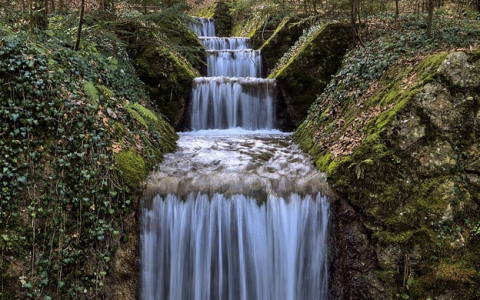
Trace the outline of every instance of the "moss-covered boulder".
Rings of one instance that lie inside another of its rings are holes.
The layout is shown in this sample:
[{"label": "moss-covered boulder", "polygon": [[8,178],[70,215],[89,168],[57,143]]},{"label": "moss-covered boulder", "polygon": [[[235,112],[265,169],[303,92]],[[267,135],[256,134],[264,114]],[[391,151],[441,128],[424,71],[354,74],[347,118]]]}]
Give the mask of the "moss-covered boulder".
[{"label": "moss-covered boulder", "polygon": [[297,17],[287,17],[283,18],[275,17],[271,17],[258,31],[257,29],[252,37],[253,47],[262,51],[262,55],[266,69],[265,74],[269,74],[283,55],[289,51],[289,50],[301,36],[305,26],[295,23],[299,21]]},{"label": "moss-covered boulder", "polygon": [[227,37],[232,35],[232,18],[229,11],[230,9],[229,7],[230,1],[216,1],[214,6],[214,10],[213,17],[215,23],[216,35],[222,37]]},{"label": "moss-covered boulder", "polygon": [[[479,155],[480,64],[480,52],[454,52],[430,55],[414,66],[398,66],[390,68],[358,103],[318,102],[314,110],[294,134],[300,146],[314,156],[318,168],[325,172],[329,182],[344,196],[345,202],[334,203],[334,222],[337,229],[334,239],[334,264],[341,263],[332,273],[332,293],[336,299],[427,299],[450,299],[454,296],[460,299],[479,299],[480,266],[479,262],[480,195],[478,191]],[[336,288],[340,282],[343,289]]]},{"label": "moss-covered boulder", "polygon": [[322,27],[305,42],[302,44],[301,48],[294,52],[288,62],[280,69],[275,70],[267,77],[276,79],[279,97],[279,120],[281,120],[281,128],[290,130],[300,123],[307,115],[308,108],[314,101],[319,93],[321,93],[330,81],[332,75],[336,73],[341,64],[341,60],[352,40],[352,26],[345,24],[329,24]]},{"label": "moss-covered boulder", "polygon": [[134,20],[129,20],[117,24],[116,31],[127,44],[127,49],[130,57],[134,60],[136,69],[139,77],[145,84],[150,97],[155,103],[156,108],[161,112],[175,129],[180,130],[186,129],[188,125],[188,106],[190,101],[191,83],[194,77],[200,76],[199,72],[204,68],[205,52],[198,38],[186,25],[182,20],[172,19],[166,19],[156,15],[147,17],[147,25]]},{"label": "moss-covered boulder", "polygon": [[187,112],[191,94],[191,83],[194,78],[200,76],[198,72],[191,67],[185,60],[161,45],[150,45],[143,51],[142,51],[136,59],[136,69],[141,80],[146,84],[148,93],[155,103],[161,112],[167,119],[178,131],[187,128]]}]

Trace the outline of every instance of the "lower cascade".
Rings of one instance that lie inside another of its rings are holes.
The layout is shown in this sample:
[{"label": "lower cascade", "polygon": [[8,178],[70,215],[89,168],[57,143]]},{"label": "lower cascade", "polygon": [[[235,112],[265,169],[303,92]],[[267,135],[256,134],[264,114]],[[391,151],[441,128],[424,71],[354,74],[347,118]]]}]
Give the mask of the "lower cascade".
[{"label": "lower cascade", "polygon": [[327,220],[327,202],[320,195],[303,197],[293,194],[288,200],[270,195],[264,204],[259,205],[255,199],[239,195],[226,196],[221,194],[208,195],[191,193],[184,201],[173,195],[154,197],[151,208],[145,211],[142,226],[143,262],[142,299],[254,300],[327,299],[326,291],[327,281],[326,265],[324,252]]},{"label": "lower cascade", "polygon": [[[180,133],[177,152],[164,156],[164,162],[149,177],[142,206],[141,229],[141,298],[147,300],[328,300],[327,238],[329,214],[328,188],[323,174],[316,170],[309,156],[303,153],[291,140],[291,134],[275,130],[275,84],[274,80],[251,77],[244,70],[257,72],[255,60],[239,59],[237,48],[247,49],[246,38],[218,38],[206,35],[215,33],[212,19],[200,19],[193,28],[205,43],[216,48],[209,52],[211,63],[219,66],[206,77],[195,78],[192,87],[191,132]],[[260,52],[244,51],[261,58]],[[220,51],[226,60],[220,61]]]}]

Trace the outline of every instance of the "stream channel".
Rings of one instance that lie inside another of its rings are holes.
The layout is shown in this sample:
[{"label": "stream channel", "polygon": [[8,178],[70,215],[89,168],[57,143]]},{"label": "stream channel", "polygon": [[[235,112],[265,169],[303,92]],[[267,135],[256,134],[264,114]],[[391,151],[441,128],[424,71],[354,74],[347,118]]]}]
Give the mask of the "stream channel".
[{"label": "stream channel", "polygon": [[150,174],[142,207],[141,228],[141,298],[147,300],[319,300],[328,299],[327,241],[329,212],[328,189],[323,174],[316,170],[309,156],[303,153],[291,140],[291,134],[275,130],[275,80],[261,78],[261,51],[251,49],[248,38],[228,38],[216,37],[213,19],[201,19],[191,27],[196,31],[208,52],[208,77],[195,78],[192,86],[191,123],[192,132],[179,133],[178,149],[175,153],[166,155],[158,170]]}]

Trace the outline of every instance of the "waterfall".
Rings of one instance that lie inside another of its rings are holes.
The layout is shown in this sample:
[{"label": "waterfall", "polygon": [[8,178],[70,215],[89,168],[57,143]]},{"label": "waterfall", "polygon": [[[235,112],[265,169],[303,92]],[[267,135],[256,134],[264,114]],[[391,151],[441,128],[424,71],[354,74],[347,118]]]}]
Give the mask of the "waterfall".
[{"label": "waterfall", "polygon": [[193,130],[208,129],[224,129],[238,127],[250,130],[265,128],[269,129],[274,127],[274,101],[273,96],[275,84],[273,80],[254,78],[202,77],[194,79],[193,88],[193,96],[191,120]]},{"label": "waterfall", "polygon": [[209,54],[207,61],[207,76],[253,77],[261,77],[261,64],[262,66],[260,51],[258,50],[246,49],[244,50],[210,50],[206,52]]},{"label": "waterfall", "polygon": [[158,196],[153,200],[152,207],[144,211],[141,240],[143,245],[143,261],[147,263],[143,267],[145,280],[142,285],[152,287],[144,290],[143,299],[172,300],[190,299],[203,300],[290,300],[297,299],[308,300],[327,299],[326,291],[327,279],[325,253],[328,203],[320,194],[314,199],[310,196],[303,198],[293,194],[288,201],[271,195],[263,205],[257,204],[256,200],[242,195],[235,195],[227,198],[220,194],[215,194],[211,197],[204,194],[192,194],[183,202],[173,195],[163,198]]},{"label": "waterfall", "polygon": [[[261,78],[262,74],[262,60],[260,51],[251,49],[250,38],[236,37],[225,38],[212,36],[202,36],[201,40],[207,50],[207,77],[195,78],[192,89],[191,120],[192,130],[211,129],[215,128],[220,129],[239,127],[250,130],[267,129],[275,129],[275,102],[276,86],[274,80]],[[198,23],[210,28],[211,19],[201,19]],[[196,32],[203,34],[208,31],[214,34],[215,31],[195,27]]]},{"label": "waterfall", "polygon": [[242,50],[250,48],[250,39],[242,37],[225,37],[205,36],[200,38],[200,40],[206,49],[215,50]]},{"label": "waterfall", "polygon": [[215,36],[215,28],[213,19],[209,18],[198,18],[195,20],[197,21],[190,24],[190,28],[200,37],[211,36]]},{"label": "waterfall", "polygon": [[191,124],[193,132],[179,133],[178,150],[172,154],[167,154],[156,172],[150,174],[142,206],[141,229],[141,299],[146,300],[328,300],[327,236],[329,215],[328,188],[323,174],[316,169],[310,157],[301,151],[291,140],[291,134],[275,131],[275,81],[261,78],[261,52],[250,49],[250,40],[246,38],[222,38],[213,36],[215,29],[211,19],[199,19],[191,28],[196,31],[209,54],[208,77],[195,78],[192,87]]}]

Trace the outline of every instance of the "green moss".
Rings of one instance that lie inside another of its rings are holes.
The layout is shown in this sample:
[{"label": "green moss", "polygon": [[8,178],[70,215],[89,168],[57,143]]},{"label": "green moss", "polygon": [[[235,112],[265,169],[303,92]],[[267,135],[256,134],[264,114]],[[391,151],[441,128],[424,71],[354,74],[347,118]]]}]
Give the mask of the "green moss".
[{"label": "green moss", "polygon": [[312,34],[308,40],[301,44],[301,47],[296,51],[295,52],[288,61],[282,68],[278,70],[274,70],[268,77],[269,78],[276,78],[280,76],[284,71],[288,69],[289,66],[297,60],[301,60],[302,53],[304,53],[308,47],[311,47],[311,43],[320,35],[326,33],[328,28],[329,28],[330,24],[327,24],[320,28],[313,34]]},{"label": "green moss", "polygon": [[439,265],[437,273],[437,279],[444,282],[463,283],[471,284],[479,278],[478,273],[475,268],[462,262],[454,263],[444,262]]},{"label": "green moss", "polygon": [[350,26],[346,24],[329,24],[322,27],[313,34],[296,50],[285,64],[278,70],[273,70],[268,77],[276,79],[278,88],[281,90],[280,95],[286,95],[285,100],[291,120],[296,125],[305,118],[310,107],[315,100],[318,94],[322,92],[330,81],[333,75],[341,65],[341,60],[348,47],[348,42],[351,33]]},{"label": "green moss", "polygon": [[316,161],[316,166],[320,171],[325,172],[326,172],[331,162],[332,162],[331,153],[326,153],[318,159]]},{"label": "green moss", "polygon": [[265,43],[260,46],[259,49],[260,50],[264,50],[277,35],[285,26],[288,22],[289,20],[288,16],[287,18],[283,18],[279,25],[278,26],[275,30],[270,36]]},{"label": "green moss", "polygon": [[376,236],[382,243],[405,244],[409,243],[415,232],[416,231],[409,230],[411,231],[399,232],[401,233],[395,232],[395,233],[384,231],[377,233]]},{"label": "green moss", "polygon": [[123,183],[127,185],[132,189],[136,189],[139,185],[146,177],[148,173],[145,163],[141,155],[139,155],[136,151],[130,150],[125,150],[127,151],[122,151],[114,155],[120,174]]},{"label": "green moss", "polygon": [[253,37],[256,32],[261,29],[263,24],[267,21],[267,17],[265,16],[254,15],[254,16],[245,17],[233,22],[232,31],[232,36],[238,36]]},{"label": "green moss", "polygon": [[161,112],[173,126],[179,126],[183,113],[185,112],[189,97],[191,82],[194,77],[200,76],[198,71],[194,70],[189,63],[170,52],[165,47],[159,47],[150,46],[136,59],[137,67],[137,71],[140,77],[146,84],[151,98],[155,101]]},{"label": "green moss", "polygon": [[423,82],[425,84],[429,82],[438,76],[437,70],[448,55],[450,53],[447,52],[438,54],[434,55],[430,55],[419,63],[417,67],[413,71],[417,73],[417,77],[419,82]]},{"label": "green moss", "polygon": [[191,15],[203,18],[211,18],[213,17],[215,13],[215,10],[216,4],[208,6],[200,7],[197,9],[192,11]]}]

